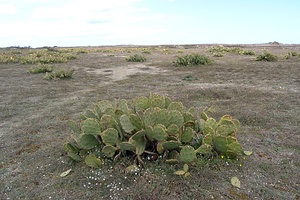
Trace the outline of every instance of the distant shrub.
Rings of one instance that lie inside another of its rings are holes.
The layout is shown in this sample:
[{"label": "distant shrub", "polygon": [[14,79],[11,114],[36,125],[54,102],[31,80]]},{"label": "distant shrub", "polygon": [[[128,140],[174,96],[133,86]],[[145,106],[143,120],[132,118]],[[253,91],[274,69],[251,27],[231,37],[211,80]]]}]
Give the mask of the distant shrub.
[{"label": "distant shrub", "polygon": [[264,54],[259,55],[256,57],[256,61],[277,61],[278,59],[278,57],[277,56],[272,54],[269,52],[265,51],[265,52],[262,53]]},{"label": "distant shrub", "polygon": [[219,46],[215,46],[208,49],[208,52],[213,53],[211,54],[218,53],[222,53],[222,54],[231,52],[236,53],[240,52],[241,50],[241,48],[235,47],[225,47],[221,45]]},{"label": "distant shrub", "polygon": [[172,62],[177,66],[190,66],[203,65],[207,65],[212,64],[213,61],[208,57],[204,55],[198,54],[191,54],[183,56],[178,56],[176,61]]},{"label": "distant shrub", "polygon": [[141,53],[147,54],[151,54],[151,49],[149,48],[142,48]]},{"label": "distant shrub", "polygon": [[297,56],[298,54],[299,53],[292,51],[294,52],[288,52],[288,54],[286,55],[293,56]]},{"label": "distant shrub", "polygon": [[127,57],[126,60],[126,61],[131,62],[142,62],[146,61],[146,57],[143,56],[138,54],[135,54],[135,55]]},{"label": "distant shrub", "polygon": [[28,71],[30,73],[41,73],[52,72],[53,70],[53,66],[49,65],[41,64],[37,64],[39,65],[29,68]]},{"label": "distant shrub", "polygon": [[223,57],[225,55],[223,53],[219,52],[214,52],[213,55],[215,57]]},{"label": "distant shrub", "polygon": [[242,50],[238,52],[240,53],[238,54],[243,55],[256,55],[255,51],[251,50]]},{"label": "distant shrub", "polygon": [[193,75],[187,75],[183,77],[182,80],[186,81],[190,81],[197,80],[197,78],[192,76]]},{"label": "distant shrub", "polygon": [[57,69],[49,73],[47,72],[45,76],[44,75],[44,79],[49,79],[47,80],[53,79],[57,79],[72,78],[74,71],[73,69],[68,69],[60,68],[62,69]]}]

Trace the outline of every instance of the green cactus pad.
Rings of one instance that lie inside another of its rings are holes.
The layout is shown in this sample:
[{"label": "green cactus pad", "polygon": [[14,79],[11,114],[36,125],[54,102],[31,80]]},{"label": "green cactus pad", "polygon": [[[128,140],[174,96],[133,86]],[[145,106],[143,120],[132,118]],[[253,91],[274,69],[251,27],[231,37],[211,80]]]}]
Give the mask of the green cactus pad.
[{"label": "green cactus pad", "polygon": [[130,133],[136,128],[131,122],[130,118],[125,114],[123,114],[120,118],[120,122],[122,127],[125,132]]},{"label": "green cactus pad", "polygon": [[169,124],[174,124],[178,126],[178,128],[181,128],[182,127],[184,123],[184,119],[182,115],[179,111],[175,110],[170,110],[169,115],[170,113]]},{"label": "green cactus pad", "polygon": [[170,126],[169,125],[169,111],[166,109],[162,109],[158,110],[158,111],[156,115],[156,124],[161,124],[165,126],[166,127]]},{"label": "green cactus pad", "polygon": [[215,133],[214,129],[209,126],[204,126],[204,127],[203,131],[204,135],[211,134],[211,135],[215,135]]},{"label": "green cactus pad", "polygon": [[223,154],[227,154],[226,153],[228,149],[227,144],[228,146],[228,142],[226,137],[224,136],[218,135],[214,137],[213,142],[214,149],[219,153]]},{"label": "green cactus pad", "polygon": [[188,121],[184,123],[184,127],[189,127],[193,129],[195,129],[195,125],[196,125],[195,121]]},{"label": "green cactus pad", "polygon": [[207,144],[202,144],[200,147],[195,150],[195,151],[197,154],[201,154],[206,155],[212,152],[212,148],[213,149],[211,145]]},{"label": "green cactus pad", "polygon": [[95,105],[99,111],[101,111],[103,113],[109,108],[113,108],[113,106],[111,102],[107,100],[103,100],[99,102],[95,104]]},{"label": "green cactus pad", "polygon": [[129,143],[133,144],[134,145],[136,149],[136,153],[137,155],[141,155],[145,150],[146,146],[146,142],[147,142],[145,138],[145,132],[146,131],[142,130],[140,131],[139,131],[129,138]]},{"label": "green cactus pad", "polygon": [[158,98],[162,98],[164,97],[155,93],[150,93],[149,98],[150,102],[151,101],[154,99]]},{"label": "green cactus pad", "polygon": [[178,149],[181,144],[180,142],[176,141],[166,141],[162,143],[163,148],[170,151],[173,150]]},{"label": "green cactus pad", "polygon": [[166,96],[164,96],[165,102],[165,108],[167,108],[170,104],[172,102],[170,98]]},{"label": "green cactus pad", "polygon": [[121,99],[119,103],[119,107],[121,111],[122,110],[124,113],[128,114],[130,110],[128,106],[127,101],[123,99]]},{"label": "green cactus pad", "polygon": [[153,133],[152,131],[153,135],[150,137],[157,141],[162,141],[166,139],[168,135],[166,132],[166,129],[164,125],[158,124],[154,126],[153,129]]},{"label": "green cactus pad", "polygon": [[227,126],[233,126],[235,129],[235,123],[234,125],[233,120],[222,119],[222,121],[221,119],[218,123],[218,126],[224,125]]},{"label": "green cactus pad", "polygon": [[130,114],[129,117],[131,122],[134,127],[136,127],[137,130],[141,130],[143,128],[143,124],[141,118],[136,114]]},{"label": "green cactus pad", "polygon": [[213,143],[213,136],[215,135],[211,134],[206,134],[203,139],[202,142],[204,144],[212,145]]},{"label": "green cactus pad", "polygon": [[105,114],[110,115],[114,117],[115,116],[116,110],[115,108],[108,108],[105,110]]},{"label": "green cactus pad", "polygon": [[106,157],[110,158],[114,156],[116,152],[117,149],[113,146],[111,145],[107,145],[102,148],[102,152]]},{"label": "green cactus pad", "polygon": [[209,118],[205,112],[201,112],[200,117],[202,119],[205,121]]},{"label": "green cactus pad", "polygon": [[167,109],[170,110],[176,110],[180,112],[183,112],[184,108],[183,104],[180,102],[171,102],[168,107]]},{"label": "green cactus pad", "polygon": [[102,140],[104,144],[108,145],[108,144],[112,145],[116,145],[118,143],[119,139],[119,135],[117,130],[113,128],[109,128],[107,129],[101,133],[100,134]]},{"label": "green cactus pad", "polygon": [[191,142],[191,141],[193,138],[194,134],[194,130],[192,128],[188,127],[183,131],[183,132],[181,136],[181,142],[183,143],[187,143]]},{"label": "green cactus pad", "polygon": [[234,124],[236,128],[236,130],[237,132],[240,128],[240,124],[239,120],[235,119],[232,120],[232,121]]},{"label": "green cactus pad", "polygon": [[156,110],[153,108],[147,108],[149,109],[145,110],[144,115],[144,122],[145,126],[154,126],[156,123]]},{"label": "green cactus pad", "polygon": [[184,121],[184,122],[188,122],[192,121],[193,122],[196,120],[193,114],[189,112],[185,112],[183,113]]},{"label": "green cactus pad", "polygon": [[85,161],[86,165],[88,165],[90,167],[94,168],[98,168],[102,166],[102,160],[95,156],[96,155],[90,154],[92,155],[88,155],[85,157]]},{"label": "green cactus pad", "polygon": [[243,150],[241,144],[237,142],[232,142],[234,143],[231,143],[227,145],[228,149],[227,151],[230,152],[232,152],[237,155],[241,155],[243,152]]},{"label": "green cactus pad", "polygon": [[157,153],[159,154],[163,154],[165,151],[164,147],[163,146],[163,142],[158,142],[156,146]]},{"label": "green cactus pad", "polygon": [[228,115],[225,115],[221,117],[219,121],[219,123],[222,123],[223,119],[224,120],[232,121],[233,120],[232,116]]},{"label": "green cactus pad", "polygon": [[119,129],[118,126],[119,126],[117,122],[113,116],[106,114],[105,114],[101,117],[100,121],[99,125],[100,124],[101,131],[103,131],[109,128],[116,128],[117,130]]},{"label": "green cactus pad", "polygon": [[202,132],[204,130],[204,126],[205,122],[203,119],[201,119],[198,121],[199,120],[195,121],[195,128],[197,132]]},{"label": "green cactus pad", "polygon": [[183,169],[183,171],[188,172],[189,168],[190,167],[186,164],[184,164]]},{"label": "green cactus pad", "polygon": [[80,150],[77,146],[68,142],[69,143],[65,143],[64,146],[64,147],[67,152],[71,152],[75,154],[78,154]]},{"label": "green cactus pad", "polygon": [[151,104],[148,98],[143,96],[138,98],[135,100],[135,109],[138,110],[145,110],[149,108],[150,108]]},{"label": "green cactus pad", "polygon": [[87,110],[85,113],[85,115],[88,119],[89,118],[99,119],[99,117],[97,113],[95,111],[91,110]]},{"label": "green cactus pad", "polygon": [[136,173],[140,171],[140,169],[136,164],[132,164],[134,165],[131,165],[127,167],[126,166],[125,172],[131,174],[132,174]]},{"label": "green cactus pad", "polygon": [[78,162],[83,160],[83,159],[80,155],[70,152],[69,151],[67,155],[70,156],[68,157],[75,161],[79,161]]},{"label": "green cactus pad", "polygon": [[97,104],[95,104],[93,110],[94,112],[98,117],[100,120],[101,118],[104,113],[104,111],[103,113],[101,109],[98,105],[97,107]]},{"label": "green cactus pad", "polygon": [[161,97],[159,98],[155,98],[151,99],[151,105],[152,107],[165,108],[165,99]]},{"label": "green cactus pad", "polygon": [[147,139],[151,141],[151,142],[154,141],[153,135],[154,137],[153,128],[154,127],[148,126],[145,127],[145,132]]},{"label": "green cactus pad", "polygon": [[67,120],[69,121],[67,122],[69,127],[73,132],[73,133],[80,134],[81,130],[79,125],[77,125],[77,123],[71,120]]},{"label": "green cactus pad", "polygon": [[170,136],[178,136],[180,131],[179,127],[175,124],[171,124],[167,129],[167,134]]},{"label": "green cactus pad", "polygon": [[173,150],[171,151],[170,151],[168,155],[168,159],[179,159],[179,152],[177,150]]},{"label": "green cactus pad", "polygon": [[120,118],[123,114],[127,114],[125,113],[121,110],[119,109],[115,109],[115,111],[113,115],[112,115],[118,123]]},{"label": "green cactus pad", "polygon": [[217,135],[230,136],[236,136],[236,132],[235,131],[236,129],[234,123],[233,125],[233,121],[232,123],[230,120],[231,124],[224,125],[218,126],[217,130],[216,128],[216,133]]},{"label": "green cactus pad", "polygon": [[185,162],[183,163],[188,163],[193,162],[196,158],[196,154],[195,150],[192,146],[186,145],[185,147],[184,145],[180,152],[180,161]]},{"label": "green cactus pad", "polygon": [[92,118],[89,118],[84,121],[83,122],[81,126],[81,129],[83,133],[94,135],[98,135],[101,132],[100,127],[100,126],[97,120]]},{"label": "green cactus pad", "polygon": [[98,141],[94,135],[88,134],[81,134],[79,138],[78,143],[83,149],[91,149],[100,145]]},{"label": "green cactus pad", "polygon": [[213,118],[208,118],[205,123],[204,126],[204,128],[208,126],[209,127],[210,127],[214,130],[216,130],[217,126],[218,126],[216,120]]},{"label": "green cactus pad", "polygon": [[136,149],[134,145],[128,142],[122,142],[118,144],[118,146],[121,150],[126,151],[134,151]]},{"label": "green cactus pad", "polygon": [[169,135],[166,139],[166,141],[178,141],[178,137],[180,136],[174,136],[170,135],[172,136]]}]

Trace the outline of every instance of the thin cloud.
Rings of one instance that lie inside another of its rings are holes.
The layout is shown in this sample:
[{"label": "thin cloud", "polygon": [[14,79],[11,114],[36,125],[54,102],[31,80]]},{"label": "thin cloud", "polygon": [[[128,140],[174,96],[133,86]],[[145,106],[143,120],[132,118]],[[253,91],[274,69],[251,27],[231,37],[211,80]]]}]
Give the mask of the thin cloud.
[{"label": "thin cloud", "polygon": [[9,15],[12,15],[17,13],[17,8],[12,4],[0,4],[0,15],[7,15],[5,14]]}]

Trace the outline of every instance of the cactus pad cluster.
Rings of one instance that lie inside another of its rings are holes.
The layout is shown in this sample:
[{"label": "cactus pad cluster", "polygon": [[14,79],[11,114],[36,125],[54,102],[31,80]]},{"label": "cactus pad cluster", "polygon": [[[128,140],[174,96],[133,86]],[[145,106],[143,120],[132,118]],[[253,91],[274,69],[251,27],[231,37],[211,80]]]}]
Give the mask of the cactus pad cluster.
[{"label": "cactus pad cluster", "polygon": [[93,108],[88,110],[82,115],[79,123],[70,120],[68,124],[73,133],[74,140],[64,145],[69,157],[77,161],[84,161],[89,167],[101,167],[103,159],[112,159],[116,160],[122,156],[132,156],[138,164],[143,164],[143,158],[157,158],[161,155],[166,163],[191,163],[200,156],[205,155],[211,155],[215,153],[230,157],[235,157],[242,153],[242,148],[236,137],[237,132],[240,126],[239,121],[228,115],[223,116],[218,122],[214,119],[209,117],[203,112],[198,116],[195,108],[186,109],[181,102],[173,101],[168,97],[150,93],[149,97],[141,96],[129,102],[125,100],[116,100],[112,102],[105,100],[96,103]]}]

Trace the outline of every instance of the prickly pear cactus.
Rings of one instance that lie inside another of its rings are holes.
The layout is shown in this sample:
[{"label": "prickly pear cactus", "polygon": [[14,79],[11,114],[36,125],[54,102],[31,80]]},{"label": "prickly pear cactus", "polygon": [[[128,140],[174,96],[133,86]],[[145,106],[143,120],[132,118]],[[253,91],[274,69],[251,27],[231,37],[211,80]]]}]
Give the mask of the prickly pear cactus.
[{"label": "prickly pear cactus", "polygon": [[131,156],[136,163],[135,164],[143,165],[145,159],[150,157],[156,159],[160,156],[167,163],[173,164],[178,163],[191,163],[201,156],[208,156],[216,153],[230,157],[235,157],[242,153],[242,147],[236,139],[237,132],[240,126],[240,122],[228,115],[223,116],[218,122],[203,112],[198,115],[195,108],[186,109],[181,102],[176,101],[172,101],[169,97],[156,94],[150,94],[149,97],[142,96],[130,101],[122,99],[111,102],[107,100],[100,101],[95,104],[93,108],[86,111],[80,118],[80,122],[69,121],[68,124],[72,132],[73,141],[65,144],[64,147],[70,158],[76,161],[84,161],[89,167],[101,167],[105,159],[110,159],[115,161],[122,156]]}]

